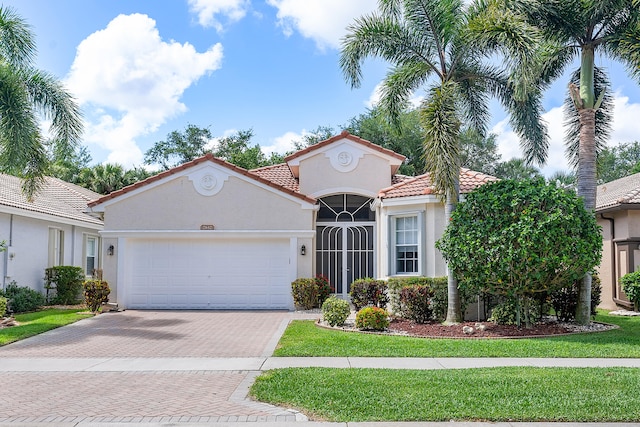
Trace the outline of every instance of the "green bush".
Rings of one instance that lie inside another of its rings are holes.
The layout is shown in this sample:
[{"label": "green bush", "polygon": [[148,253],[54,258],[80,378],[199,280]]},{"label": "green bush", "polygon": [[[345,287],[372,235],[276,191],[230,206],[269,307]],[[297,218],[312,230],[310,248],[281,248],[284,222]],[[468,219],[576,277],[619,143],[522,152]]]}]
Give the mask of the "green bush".
[{"label": "green bush", "polygon": [[315,278],[316,285],[318,294],[318,307],[322,307],[325,301],[333,292],[332,288],[327,277],[318,273]]},{"label": "green bush", "polygon": [[[410,318],[406,312],[400,297],[402,289],[409,286],[425,286],[431,289],[432,296],[431,305],[434,319],[442,321],[446,318],[446,314],[448,301],[448,284],[447,277],[429,277],[418,276],[414,277],[397,277],[388,279],[388,292],[392,312],[396,315],[403,317]],[[459,287],[460,300],[462,313],[464,313],[467,307],[474,299],[476,295],[466,287]]]},{"label": "green bush", "polygon": [[488,320],[500,325],[514,325],[521,326],[523,319],[527,325],[528,325],[538,322],[540,319],[540,313],[539,306],[533,298],[526,297],[520,300],[513,298],[505,299],[494,307],[491,312],[491,316]]},{"label": "green bush", "polygon": [[107,282],[105,281],[94,279],[84,281],[83,287],[85,302],[90,311],[94,313],[98,311],[103,303],[108,302],[108,297],[110,293],[110,289]]},{"label": "green bush", "polygon": [[324,320],[332,326],[343,326],[350,313],[350,307],[348,302],[333,296],[327,298],[322,305],[322,311]]},{"label": "green bush", "polygon": [[299,278],[292,282],[292,295],[296,306],[306,310],[316,307],[318,300],[318,288],[315,279],[309,278]]},{"label": "green bush", "polygon": [[68,266],[56,266],[45,269],[45,289],[56,289],[55,297],[50,301],[54,304],[76,304],[80,302],[82,298],[82,286],[85,279],[82,267]]},{"label": "green bush", "polygon": [[356,313],[356,326],[358,329],[369,330],[376,330],[380,331],[386,329],[389,325],[389,316],[387,311],[379,307],[371,306],[366,306]]},{"label": "green bush", "polygon": [[640,271],[636,271],[631,273],[628,273],[621,277],[620,281],[622,285],[622,289],[626,295],[630,302],[634,303],[634,309],[638,310],[640,303]]},{"label": "green bush", "polygon": [[7,298],[3,297],[0,297],[0,318],[4,317],[5,314],[7,309]]},{"label": "green bush", "polygon": [[20,313],[36,311],[40,309],[45,303],[45,296],[39,292],[28,287],[20,287],[15,282],[11,282],[6,288],[2,296],[6,297],[9,301],[10,309],[15,313]]},{"label": "green bush", "polygon": [[426,323],[432,320],[433,313],[432,300],[434,293],[432,288],[428,286],[413,285],[402,288],[400,294],[400,298],[403,309],[403,316],[416,322],[417,323]]},{"label": "green bush", "polygon": [[387,294],[387,283],[383,280],[377,280],[370,278],[365,278],[354,281],[351,285],[351,292],[350,290],[351,301],[357,311],[369,305],[385,309],[389,301],[389,298]]},{"label": "green bush", "polygon": [[[577,305],[578,307],[579,288],[582,280],[577,280],[571,285],[560,289],[551,293],[549,300],[555,312],[556,316],[559,321],[568,322],[575,320]],[[601,299],[601,281],[597,275],[592,275],[591,303],[591,314],[595,316],[597,307],[600,303]]]}]

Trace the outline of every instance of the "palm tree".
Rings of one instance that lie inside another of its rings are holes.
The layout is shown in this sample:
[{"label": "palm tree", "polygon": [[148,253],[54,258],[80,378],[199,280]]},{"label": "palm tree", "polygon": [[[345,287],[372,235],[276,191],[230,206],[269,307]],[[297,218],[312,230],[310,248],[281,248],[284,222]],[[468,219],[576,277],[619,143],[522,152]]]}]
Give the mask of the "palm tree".
[{"label": "palm tree", "polygon": [[56,78],[48,73],[34,68],[33,64],[36,51],[33,34],[28,24],[10,8],[0,6],[0,171],[24,177],[23,190],[30,198],[37,191],[42,182],[42,178],[47,162],[44,140],[39,128],[39,116],[51,121],[50,133],[52,138],[63,144],[74,146],[78,143],[82,130],[82,120],[77,104]]},{"label": "palm tree", "polygon": [[[583,198],[586,209],[594,211],[596,195],[596,162],[598,146],[602,146],[608,137],[608,128],[611,118],[611,104],[608,100],[606,74],[595,66],[595,55],[598,53],[625,65],[632,76],[640,78],[640,3],[636,0],[602,0],[594,1],[572,0],[504,0],[512,12],[524,15],[528,22],[539,28],[546,42],[541,51],[540,80],[544,85],[559,77],[573,61],[579,58],[580,66],[571,79],[568,101],[565,106],[568,113],[569,137],[567,142],[569,153],[577,167],[577,194]],[[584,325],[590,321],[591,276],[587,275],[580,290],[576,320]]]},{"label": "palm tree", "polygon": [[[358,18],[348,29],[348,33],[343,41],[340,62],[341,69],[352,87],[359,86],[362,76],[362,62],[369,57],[376,57],[386,60],[394,66],[383,81],[380,107],[395,122],[408,103],[408,99],[417,89],[425,88],[426,94],[421,106],[421,119],[424,130],[424,151],[426,170],[431,173],[436,190],[446,199],[445,211],[448,219],[458,200],[458,182],[460,170],[460,130],[463,122],[485,136],[489,121],[489,98],[495,95],[510,112],[511,125],[520,136],[525,146],[539,152],[541,160],[546,152],[546,130],[538,119],[542,109],[538,98],[532,91],[522,90],[509,79],[508,71],[490,64],[489,55],[496,53],[508,53],[510,58],[517,58],[511,65],[528,63],[531,59],[530,47],[535,45],[536,30],[514,14],[504,13],[499,26],[489,19],[495,11],[482,0],[465,7],[463,0],[379,0],[378,12]],[[453,272],[449,271],[447,324],[458,323],[462,318],[457,283]],[[503,37],[503,30],[508,30],[511,37]]]},{"label": "palm tree", "polygon": [[81,170],[79,177],[79,185],[89,189],[97,193],[105,195],[122,188],[130,184],[129,178],[125,178],[125,173],[124,169],[120,164],[99,164],[92,167]]}]

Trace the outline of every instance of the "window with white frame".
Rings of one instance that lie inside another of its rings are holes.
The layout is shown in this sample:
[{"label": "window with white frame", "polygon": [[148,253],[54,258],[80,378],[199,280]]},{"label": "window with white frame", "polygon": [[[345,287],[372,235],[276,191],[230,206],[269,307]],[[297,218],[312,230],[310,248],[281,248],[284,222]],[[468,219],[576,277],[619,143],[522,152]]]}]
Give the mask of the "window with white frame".
[{"label": "window with white frame", "polygon": [[60,229],[50,228],[49,231],[48,254],[48,261],[49,267],[59,266],[64,264],[64,231]]},{"label": "window with white frame", "polygon": [[99,237],[87,235],[85,239],[85,274],[89,276],[93,275],[95,269],[100,268],[98,263]]},{"label": "window with white frame", "polygon": [[420,242],[421,240],[419,214],[396,216],[392,218],[392,239],[393,245],[392,262],[392,266],[391,270],[393,274],[402,275],[409,275],[420,274],[420,264],[421,256]]}]

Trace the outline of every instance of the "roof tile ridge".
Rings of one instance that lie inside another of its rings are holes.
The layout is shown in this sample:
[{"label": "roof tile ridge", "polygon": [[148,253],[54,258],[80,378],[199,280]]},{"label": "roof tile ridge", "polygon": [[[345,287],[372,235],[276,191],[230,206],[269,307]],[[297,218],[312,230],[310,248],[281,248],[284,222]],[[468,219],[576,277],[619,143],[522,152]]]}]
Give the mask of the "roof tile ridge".
[{"label": "roof tile ridge", "polygon": [[422,179],[430,175],[429,173],[425,173],[417,176],[411,177],[408,179],[379,190],[379,196],[384,194],[392,190],[405,185],[408,185],[420,179]]},{"label": "roof tile ridge", "polygon": [[287,163],[283,162],[284,163],[280,163],[272,165],[263,166],[258,168],[250,169],[249,172],[254,172],[259,171],[276,168],[277,167],[281,167],[286,166],[288,169],[288,167]]}]

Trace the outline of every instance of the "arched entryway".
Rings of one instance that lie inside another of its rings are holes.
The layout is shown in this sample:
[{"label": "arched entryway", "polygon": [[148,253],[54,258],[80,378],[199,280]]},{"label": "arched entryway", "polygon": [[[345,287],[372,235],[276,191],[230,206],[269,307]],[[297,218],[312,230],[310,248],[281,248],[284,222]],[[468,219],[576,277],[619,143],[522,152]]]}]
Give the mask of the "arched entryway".
[{"label": "arched entryway", "polygon": [[367,277],[374,277],[375,271],[374,265],[375,255],[375,212],[370,209],[373,199],[365,196],[350,194],[338,194],[322,198],[318,200],[319,207],[316,226],[316,273],[324,275],[328,278],[337,295],[346,298],[350,290],[350,284],[357,279]]}]

